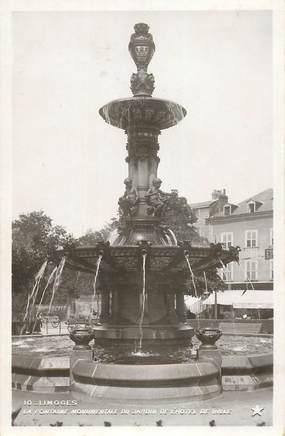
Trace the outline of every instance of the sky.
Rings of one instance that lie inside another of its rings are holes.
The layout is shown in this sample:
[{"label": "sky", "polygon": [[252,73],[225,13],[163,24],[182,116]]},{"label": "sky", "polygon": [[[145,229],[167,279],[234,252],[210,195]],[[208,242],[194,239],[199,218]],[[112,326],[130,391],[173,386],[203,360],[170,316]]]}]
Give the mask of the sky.
[{"label": "sky", "polygon": [[126,151],[126,136],[122,130],[105,123],[98,113],[100,107],[112,100],[131,96],[130,75],[137,70],[128,52],[128,44],[135,22],[148,22],[157,49],[147,70],[155,76],[154,97],[172,100],[184,106],[188,115],[176,126],[163,131],[159,138],[160,143],[158,176],[163,180],[162,190],[177,189],[190,203],[210,200],[212,190],[225,188],[233,204],[273,186],[272,161],[273,140],[272,127],[272,27],[270,11],[204,11],[94,12],[19,12],[14,14],[13,23],[13,216],[41,209],[55,221],[77,237],[90,229],[99,229],[116,214],[118,198],[124,193],[123,179],[127,176]]}]

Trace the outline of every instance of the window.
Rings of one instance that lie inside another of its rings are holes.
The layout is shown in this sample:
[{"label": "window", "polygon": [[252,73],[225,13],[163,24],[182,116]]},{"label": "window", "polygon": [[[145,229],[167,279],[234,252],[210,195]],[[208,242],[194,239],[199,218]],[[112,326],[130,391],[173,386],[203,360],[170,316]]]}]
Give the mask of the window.
[{"label": "window", "polygon": [[270,241],[269,245],[273,247],[274,239],[273,228],[271,228],[270,231]]},{"label": "window", "polygon": [[258,276],[258,263],[257,261],[253,261],[249,260],[245,262],[245,279],[251,281],[257,280]]},{"label": "window", "polygon": [[229,249],[231,245],[232,247],[233,245],[233,232],[225,232],[221,233],[221,242],[222,246],[226,249]]},{"label": "window", "polygon": [[256,203],[253,201],[252,201],[248,203],[248,207],[249,213],[254,213],[256,210]]},{"label": "window", "polygon": [[229,205],[225,205],[224,208],[224,214],[225,216],[229,216],[231,213],[231,206]]},{"label": "window", "polygon": [[274,280],[274,271],[273,267],[274,269],[273,259],[270,259],[269,263],[270,271],[270,278],[268,279],[273,280]]},{"label": "window", "polygon": [[245,247],[250,248],[258,247],[257,246],[257,238],[258,234],[257,230],[247,230],[245,233]]},{"label": "window", "polygon": [[225,281],[232,281],[233,279],[233,264],[232,262],[226,265],[228,266],[224,267],[226,268],[220,269],[220,277]]}]

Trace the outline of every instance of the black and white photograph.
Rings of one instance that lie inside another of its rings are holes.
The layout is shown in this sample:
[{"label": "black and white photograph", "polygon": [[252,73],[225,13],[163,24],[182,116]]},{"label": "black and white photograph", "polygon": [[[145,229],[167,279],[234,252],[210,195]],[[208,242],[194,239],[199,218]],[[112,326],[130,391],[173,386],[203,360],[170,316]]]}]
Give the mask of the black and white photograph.
[{"label": "black and white photograph", "polygon": [[[274,410],[276,361],[273,354],[285,342],[275,337],[276,315],[284,286],[278,282],[285,259],[276,259],[274,246],[282,243],[283,233],[276,224],[280,197],[277,174],[274,118],[275,66],[274,14],[271,8],[247,8],[226,9],[144,10],[16,10],[11,13],[11,241],[10,278],[11,323],[5,330],[10,340],[10,427],[31,428],[74,427],[95,432],[107,427],[131,427],[133,434],[139,426],[155,432],[158,427],[209,431],[209,427],[249,428],[250,433],[280,423]],[[284,332],[284,319],[277,324]]]}]

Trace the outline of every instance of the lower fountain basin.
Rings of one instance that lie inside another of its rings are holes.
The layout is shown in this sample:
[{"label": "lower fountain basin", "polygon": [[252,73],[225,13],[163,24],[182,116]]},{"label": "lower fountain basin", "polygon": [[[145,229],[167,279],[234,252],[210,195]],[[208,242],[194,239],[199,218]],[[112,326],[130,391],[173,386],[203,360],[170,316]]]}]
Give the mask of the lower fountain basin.
[{"label": "lower fountain basin", "polygon": [[[42,392],[58,392],[69,391],[72,387],[70,376],[70,358],[74,344],[67,335],[55,336],[13,337],[12,385],[13,389]],[[272,335],[237,336],[233,335],[223,335],[216,343],[222,355],[222,365],[221,370],[223,390],[252,390],[272,385],[273,348],[273,339]],[[125,378],[121,369],[132,371],[133,376],[138,373],[142,374],[146,371],[150,371],[155,378],[160,371],[163,377],[171,371],[179,378],[180,369],[183,373],[185,367],[192,371],[199,361],[194,358],[199,342],[194,336],[192,340],[193,346],[176,348],[158,347],[152,348],[147,346],[141,351],[135,351],[132,344],[125,343],[124,347],[111,348],[109,353],[98,345],[93,351],[93,360],[88,362],[94,368],[101,367],[109,373],[120,373],[121,379]],[[136,390],[140,389],[140,399],[155,398],[159,399],[168,398],[205,398],[209,395],[219,395],[221,386],[215,382],[211,384],[208,377],[207,386],[201,389],[197,386],[178,386],[137,387],[133,378],[133,387],[123,386],[103,386],[98,384],[82,383],[82,379],[78,379],[73,386],[73,395],[92,401],[92,391],[98,397],[102,396],[108,398],[128,400],[127,393],[132,394],[134,399],[137,394]],[[217,380],[216,375],[209,377]]]},{"label": "lower fountain basin", "polygon": [[[69,356],[74,345],[68,335],[56,335],[54,336],[20,336],[12,338],[12,351],[16,359],[24,355],[34,358],[43,357],[52,359],[53,358]],[[223,356],[234,357],[252,355],[262,355],[268,353],[272,354],[273,346],[273,339],[272,335],[237,336],[233,335],[223,335],[216,343]],[[94,349],[94,358],[100,358],[100,354],[102,350],[100,347]],[[185,360],[189,358],[189,353],[192,349],[190,346],[185,348]],[[198,348],[199,342],[194,335],[192,342],[194,348]],[[134,351],[134,347],[127,347],[127,355]],[[171,349],[169,353],[171,356]]]}]

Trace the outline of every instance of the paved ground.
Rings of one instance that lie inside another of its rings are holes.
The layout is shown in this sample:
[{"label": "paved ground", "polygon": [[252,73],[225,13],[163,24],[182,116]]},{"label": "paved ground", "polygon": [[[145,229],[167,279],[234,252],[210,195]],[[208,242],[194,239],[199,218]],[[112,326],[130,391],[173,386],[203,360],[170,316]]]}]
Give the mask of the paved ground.
[{"label": "paved ground", "polygon": [[[19,426],[33,425],[38,426],[61,425],[66,426],[102,426],[106,425],[119,426],[161,426],[182,425],[186,426],[205,425],[227,426],[234,425],[264,425],[268,426],[272,425],[272,389],[267,388],[249,392],[225,392],[217,398],[204,401],[175,403],[163,402],[140,405],[113,404],[104,402],[100,399],[95,403],[78,402],[74,405],[69,403],[73,400],[70,394],[41,394],[29,392],[13,391],[13,411],[22,408],[15,421],[14,425]],[[63,405],[57,405],[56,401],[62,401]],[[48,405],[44,404],[49,400],[53,402]],[[25,401],[30,401],[31,405],[25,404]]]}]

